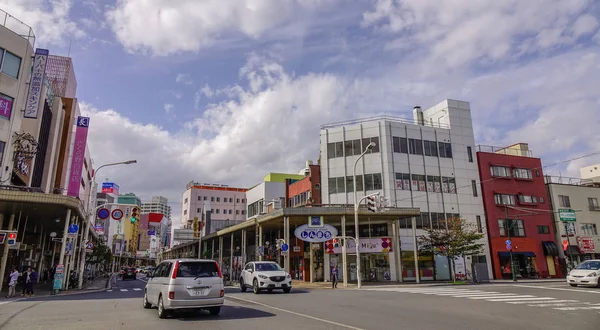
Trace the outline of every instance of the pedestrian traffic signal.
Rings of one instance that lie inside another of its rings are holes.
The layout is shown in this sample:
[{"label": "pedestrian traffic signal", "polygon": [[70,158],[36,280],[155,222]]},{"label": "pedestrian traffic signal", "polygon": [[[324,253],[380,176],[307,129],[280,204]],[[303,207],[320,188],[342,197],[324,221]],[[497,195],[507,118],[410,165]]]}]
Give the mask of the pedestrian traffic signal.
[{"label": "pedestrian traffic signal", "polygon": [[8,236],[8,240],[7,244],[10,246],[15,245],[16,243],[16,233],[9,233]]},{"label": "pedestrian traffic signal", "polygon": [[372,212],[377,212],[376,196],[370,196],[366,198],[367,202],[367,209]]},{"label": "pedestrian traffic signal", "polygon": [[135,207],[132,209],[131,218],[131,223],[135,223],[137,219],[138,215],[138,209],[139,208]]},{"label": "pedestrian traffic signal", "polygon": [[333,239],[334,248],[338,248],[340,246],[339,243],[339,239],[335,238],[336,239]]}]

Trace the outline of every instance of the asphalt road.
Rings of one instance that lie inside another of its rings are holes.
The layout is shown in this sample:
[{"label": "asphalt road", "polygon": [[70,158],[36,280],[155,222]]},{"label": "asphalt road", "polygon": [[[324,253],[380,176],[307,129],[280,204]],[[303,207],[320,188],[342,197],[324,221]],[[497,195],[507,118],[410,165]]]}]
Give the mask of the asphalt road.
[{"label": "asphalt road", "polygon": [[496,284],[490,285],[422,287],[412,286],[393,287],[387,286],[366,288],[362,290],[294,290],[289,294],[278,293],[255,295],[250,292],[242,293],[236,288],[228,288],[226,292],[226,304],[219,316],[211,316],[202,313],[177,315],[165,320],[158,319],[156,309],[144,310],[141,305],[145,281],[139,279],[135,281],[117,281],[112,289],[103,292],[66,296],[57,296],[17,301],[0,306],[0,329],[160,329],[178,329],[189,326],[213,329],[265,329],[269,328],[292,329],[380,329],[385,328],[419,330],[424,329],[462,330],[467,329],[504,330],[559,329],[596,330],[600,322],[600,288],[572,288],[564,283],[522,284]]}]

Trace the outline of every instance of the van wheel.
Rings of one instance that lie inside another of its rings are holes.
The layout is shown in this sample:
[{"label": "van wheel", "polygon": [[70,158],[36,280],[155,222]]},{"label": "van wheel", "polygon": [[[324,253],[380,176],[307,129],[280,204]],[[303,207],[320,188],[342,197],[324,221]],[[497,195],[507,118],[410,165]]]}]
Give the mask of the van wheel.
[{"label": "van wheel", "polygon": [[240,278],[240,291],[242,292],[246,292],[246,288],[247,289],[244,283],[243,278]]},{"label": "van wheel", "polygon": [[161,319],[163,319],[167,317],[167,313],[165,309],[164,310],[163,300],[162,296],[160,296],[158,302],[158,317]]},{"label": "van wheel", "polygon": [[260,292],[260,290],[257,279],[254,279],[253,284],[253,291],[255,294],[259,294]]},{"label": "van wheel", "polygon": [[144,309],[148,309],[151,308],[151,304],[148,301],[147,297],[147,293],[145,291],[143,299],[143,307]]},{"label": "van wheel", "polygon": [[214,316],[219,315],[221,308],[222,307],[212,307],[208,309],[209,313],[209,314]]}]

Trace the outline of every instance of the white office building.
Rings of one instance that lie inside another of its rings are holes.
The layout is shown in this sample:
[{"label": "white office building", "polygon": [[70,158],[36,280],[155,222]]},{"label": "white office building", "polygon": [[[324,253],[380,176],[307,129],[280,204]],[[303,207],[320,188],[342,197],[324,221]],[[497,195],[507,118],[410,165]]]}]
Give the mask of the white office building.
[{"label": "white office building", "polygon": [[[376,146],[358,162],[356,168],[358,197],[379,191],[389,199],[391,207],[419,207],[423,215],[417,220],[418,236],[423,234],[422,228],[444,226],[446,217],[459,216],[477,225],[481,233],[486,233],[485,222],[476,218],[484,219],[484,210],[481,194],[474,194],[472,186],[479,182],[477,161],[473,149],[475,145],[469,102],[446,100],[424,111],[419,106],[413,109],[414,120],[384,116],[321,126],[321,146],[322,204],[353,204],[353,170],[356,160],[370,142],[374,142]],[[421,280],[443,280],[451,278],[447,259],[441,256],[418,256]],[[400,225],[400,239],[403,279],[415,280],[412,235],[409,220]],[[456,271],[471,271],[471,262],[488,264],[483,268],[492,274],[487,236],[481,241],[486,245],[481,255],[457,261]],[[380,236],[391,236],[391,225],[388,232],[380,232]]]}]

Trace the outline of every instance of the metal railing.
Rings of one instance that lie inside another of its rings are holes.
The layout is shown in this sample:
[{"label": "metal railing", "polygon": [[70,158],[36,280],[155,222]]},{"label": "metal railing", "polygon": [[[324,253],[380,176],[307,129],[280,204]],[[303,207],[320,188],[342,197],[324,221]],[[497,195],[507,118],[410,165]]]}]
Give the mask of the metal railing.
[{"label": "metal railing", "polygon": [[[413,119],[407,119],[402,117],[398,117],[386,115],[382,115],[378,116],[375,116],[338,122],[320,125],[320,129],[326,129],[338,127],[342,126],[353,125],[362,123],[382,120],[387,121],[405,124],[420,125],[418,121]],[[427,121],[426,120],[422,126],[429,127],[446,129],[450,129],[450,126],[445,124],[432,123]]]},{"label": "metal railing", "polygon": [[544,178],[545,184],[562,184],[580,186],[598,186],[598,182],[594,183],[594,181],[590,179],[586,179],[569,177],[555,176],[545,175]]},{"label": "metal railing", "polygon": [[1,9],[0,10],[0,25],[1,25],[14,32],[25,39],[28,40],[32,47],[35,48],[35,40],[36,38],[32,28],[28,25],[11,15],[7,12]]},{"label": "metal railing", "polygon": [[527,150],[512,148],[511,147],[515,146],[502,147],[486,145],[477,145],[476,148],[477,152],[494,153],[514,156],[534,158],[532,150]]}]

